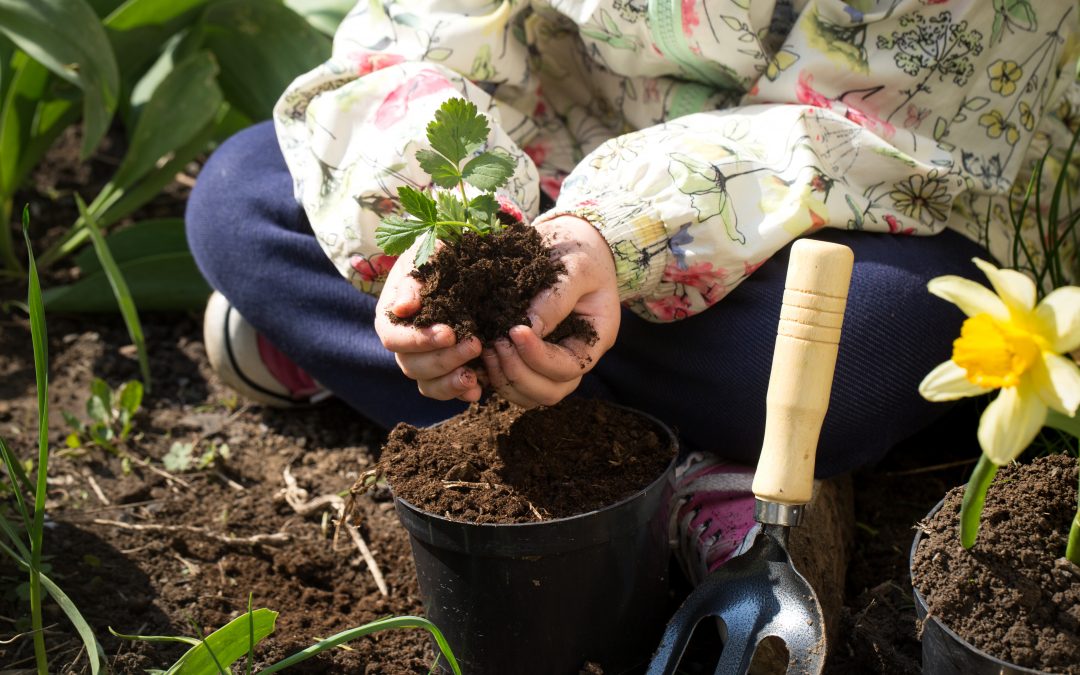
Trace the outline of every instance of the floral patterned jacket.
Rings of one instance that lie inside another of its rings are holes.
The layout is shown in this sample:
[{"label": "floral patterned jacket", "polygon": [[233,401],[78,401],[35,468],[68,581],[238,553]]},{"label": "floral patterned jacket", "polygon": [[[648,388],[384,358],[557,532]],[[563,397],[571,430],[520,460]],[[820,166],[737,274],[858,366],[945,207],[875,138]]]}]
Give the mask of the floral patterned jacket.
[{"label": "floral patterned jacket", "polygon": [[542,193],[557,201],[542,217],[571,212],[590,220],[607,238],[615,256],[621,297],[637,314],[658,322],[685,318],[719,301],[771,255],[797,237],[828,227],[924,236],[952,227],[984,245],[1003,263],[1012,260],[1013,230],[1008,216],[1009,192],[1026,186],[1032,162],[1052,145],[1063,150],[1080,118],[1080,92],[1076,78],[1080,5],[1070,0],[504,0],[372,0],[359,2],[337,31],[331,60],[294,81],[274,109],[277,133],[300,200],[323,247],[340,271],[363,291],[377,293],[393,260],[377,251],[373,233],[383,215],[398,210],[396,187],[429,183],[413,155],[426,145],[425,128],[444,99],[463,95],[491,118],[490,146],[504,149],[519,165],[502,198],[531,220],[541,215]]}]

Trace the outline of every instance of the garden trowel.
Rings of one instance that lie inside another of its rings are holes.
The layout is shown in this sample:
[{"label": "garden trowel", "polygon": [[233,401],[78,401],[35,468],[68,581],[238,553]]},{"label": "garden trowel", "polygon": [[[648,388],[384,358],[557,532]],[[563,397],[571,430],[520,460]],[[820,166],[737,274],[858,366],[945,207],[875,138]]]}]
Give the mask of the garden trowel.
[{"label": "garden trowel", "polygon": [[764,443],[754,478],[755,518],[760,524],[751,547],[710,574],[691,593],[669,623],[648,670],[648,675],[672,675],[696,625],[707,617],[719,617],[724,645],[714,674],[733,675],[747,672],[760,641],[773,637],[783,640],[788,653],[788,673],[821,673],[826,655],[825,627],[821,608],[813,589],[792,564],[787,550],[789,528],[799,524],[812,492],[817,443],[829,399],[853,261],[850,248],[805,238],[792,246],[768,390]]}]

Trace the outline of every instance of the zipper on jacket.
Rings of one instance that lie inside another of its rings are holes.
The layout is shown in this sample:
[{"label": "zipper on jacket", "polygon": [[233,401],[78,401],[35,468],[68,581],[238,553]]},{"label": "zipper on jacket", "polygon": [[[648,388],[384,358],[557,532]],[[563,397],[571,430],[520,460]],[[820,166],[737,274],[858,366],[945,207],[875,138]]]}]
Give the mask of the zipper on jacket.
[{"label": "zipper on jacket", "polygon": [[715,91],[708,86],[694,82],[688,82],[684,81],[677,85],[674,90],[671,103],[665,119],[669,120],[691,114],[701,112],[705,107],[706,102],[714,95]]},{"label": "zipper on jacket", "polygon": [[650,0],[648,6],[648,15],[650,30],[657,47],[666,57],[673,60],[699,81],[726,89],[742,89],[740,83],[717,64],[699,56],[692,51],[682,31],[682,0]]}]

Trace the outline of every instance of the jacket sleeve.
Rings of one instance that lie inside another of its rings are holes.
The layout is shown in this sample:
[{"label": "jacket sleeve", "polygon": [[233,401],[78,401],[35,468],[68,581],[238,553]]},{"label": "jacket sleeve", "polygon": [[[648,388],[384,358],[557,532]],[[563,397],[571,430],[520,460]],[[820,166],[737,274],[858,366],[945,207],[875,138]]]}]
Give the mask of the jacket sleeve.
[{"label": "jacket sleeve", "polygon": [[[541,218],[570,212],[589,220],[605,235],[615,256],[621,298],[637,313],[650,321],[671,321],[691,316],[718,302],[773,254],[793,240],[824,227],[929,236],[949,227],[965,230],[952,213],[960,195],[1008,196],[1032,139],[1045,135],[1043,122],[1074,78],[1077,11],[1063,6],[1038,10],[1039,26],[1053,32],[1003,30],[990,3],[894,3],[891,9],[864,13],[839,0],[808,0],[783,44],[761,56],[761,73],[739,106],[689,115],[607,141],[585,158],[567,178],[554,210]],[[989,214],[969,237],[994,244],[986,233],[1008,230],[1003,211]]]},{"label": "jacket sleeve", "polygon": [[449,98],[462,97],[474,103],[489,119],[488,149],[502,148],[519,168],[498,196],[501,202],[527,216],[537,214],[539,195],[535,164],[518,148],[533,131],[527,118],[513,107],[499,103],[500,90],[515,91],[531,82],[523,45],[509,36],[517,10],[510,0],[487,2],[475,0],[418,0],[386,3],[361,1],[337,29],[331,59],[293,82],[275,106],[274,119],[279,143],[293,178],[296,198],[303,205],[317,239],[338,270],[360,290],[377,294],[395,258],[380,253],[373,235],[384,215],[401,212],[396,189],[402,185],[425,188],[431,181],[415,159],[416,151],[427,147],[426,128],[440,105]]}]

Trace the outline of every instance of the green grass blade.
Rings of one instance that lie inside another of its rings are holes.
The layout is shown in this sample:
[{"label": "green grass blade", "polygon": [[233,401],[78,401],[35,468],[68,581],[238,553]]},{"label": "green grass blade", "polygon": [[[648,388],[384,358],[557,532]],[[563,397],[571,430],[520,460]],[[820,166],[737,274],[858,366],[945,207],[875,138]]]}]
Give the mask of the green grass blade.
[{"label": "green grass blade", "polygon": [[340,632],[260,671],[260,675],[268,675],[301,662],[322,652],[359,637],[384,630],[404,628],[423,628],[431,633],[443,655],[456,675],[461,675],[460,667],[453,653],[441,632],[435,625],[425,618],[409,616],[378,620],[359,627]]},{"label": "green grass blade", "polygon": [[135,641],[141,641],[153,643],[179,643],[186,644],[190,646],[196,646],[201,643],[198,639],[182,636],[133,635],[121,633],[110,627],[108,629],[110,633],[118,638]]},{"label": "green grass blade", "polygon": [[137,350],[139,364],[146,391],[151,391],[151,379],[146,344],[138,314],[128,286],[114,259],[94,217],[90,213],[80,196],[76,193],[76,201],[104,271],[109,280],[130,336]]},{"label": "green grass blade", "polygon": [[970,549],[974,544],[978,533],[979,523],[984,504],[987,491],[999,467],[982,454],[964,491],[960,513],[960,534],[962,546],[966,549]]},{"label": "green grass blade", "polygon": [[29,570],[31,619],[37,667],[40,675],[48,675],[47,655],[45,651],[42,614],[43,597],[41,587],[41,568],[48,461],[48,361],[45,323],[40,284],[29,234],[29,208],[25,205],[22,216],[23,234],[28,252],[28,295],[27,304],[29,309],[38,401],[39,426],[38,433],[38,460],[35,493],[35,506],[29,535],[31,547],[31,556]]},{"label": "green grass blade", "polygon": [[12,557],[18,561],[23,561],[24,565],[30,559],[31,555],[22,541],[19,534],[9,520],[0,513],[0,529],[10,540],[18,553],[17,557],[13,552]]},{"label": "green grass blade", "polygon": [[31,515],[27,509],[23,495],[24,490],[30,492],[32,488],[17,458],[5,443],[4,439],[0,436],[0,455],[3,459],[14,494],[18,509],[24,521],[24,525],[29,533],[32,525]]},{"label": "green grass blade", "polygon": [[206,641],[201,629],[195,620],[191,619],[192,626],[199,638],[199,645],[204,648],[215,666],[218,675],[229,675],[223,667],[210,645]]},{"label": "green grass blade", "polygon": [[74,603],[48,576],[41,574],[41,583],[49,594],[57,603],[74,626],[86,650],[90,664],[92,675],[98,675],[102,659],[102,650],[91,628]]}]

